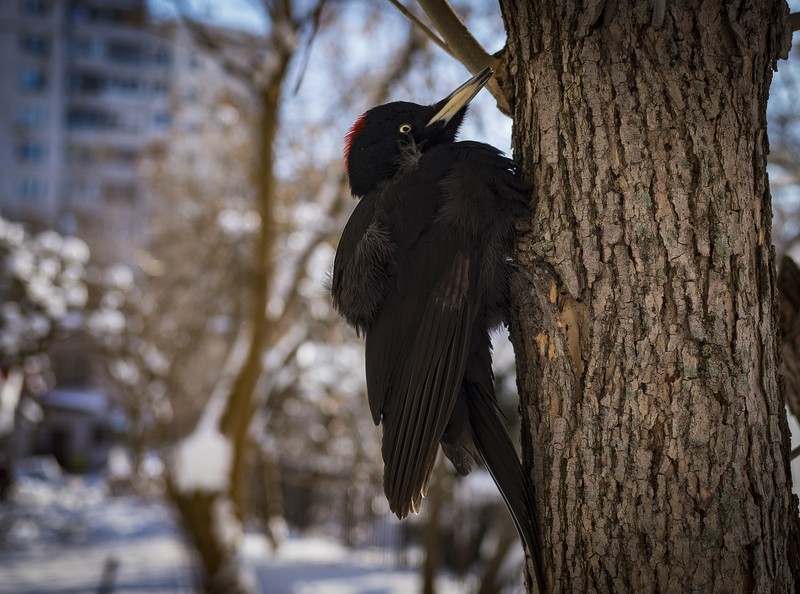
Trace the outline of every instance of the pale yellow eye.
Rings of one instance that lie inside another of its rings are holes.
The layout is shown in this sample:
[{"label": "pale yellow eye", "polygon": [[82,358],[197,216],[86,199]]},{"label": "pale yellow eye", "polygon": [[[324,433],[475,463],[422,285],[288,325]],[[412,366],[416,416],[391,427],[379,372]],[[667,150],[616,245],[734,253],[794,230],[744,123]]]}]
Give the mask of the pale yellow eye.
[{"label": "pale yellow eye", "polygon": [[411,125],[406,123],[399,126],[399,132],[403,134],[408,134],[412,130],[412,126]]}]

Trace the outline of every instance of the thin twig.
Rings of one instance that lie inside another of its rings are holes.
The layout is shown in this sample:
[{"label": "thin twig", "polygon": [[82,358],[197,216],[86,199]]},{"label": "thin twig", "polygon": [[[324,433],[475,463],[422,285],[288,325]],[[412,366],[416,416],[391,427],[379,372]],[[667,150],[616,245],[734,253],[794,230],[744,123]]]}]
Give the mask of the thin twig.
[{"label": "thin twig", "polygon": [[298,77],[292,94],[297,95],[303,81],[309,61],[313,44],[320,29],[322,14],[326,0],[321,0],[310,13],[309,18],[312,24],[308,40],[305,46]]},{"label": "thin twig", "polygon": [[390,3],[398,9],[398,11],[423,32],[429,39],[454,59],[458,59],[453,53],[445,41],[444,41],[431,29],[415,15],[411,12],[398,0],[389,0]]},{"label": "thin twig", "polygon": [[223,49],[223,45],[219,38],[213,34],[208,26],[200,22],[190,15],[190,8],[185,0],[173,0],[178,16],[178,20],[193,39],[194,44],[217,54],[218,58],[223,69],[234,77],[245,82],[253,80],[253,71],[243,67],[232,59]]}]

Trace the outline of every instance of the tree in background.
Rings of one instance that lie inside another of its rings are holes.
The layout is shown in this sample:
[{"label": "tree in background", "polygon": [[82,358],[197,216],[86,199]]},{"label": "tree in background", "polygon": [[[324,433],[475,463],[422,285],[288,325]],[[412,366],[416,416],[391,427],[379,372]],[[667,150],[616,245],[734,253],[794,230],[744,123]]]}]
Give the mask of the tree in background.
[{"label": "tree in background", "polygon": [[18,414],[34,423],[42,413],[34,399],[22,397],[42,395],[51,385],[47,347],[67,332],[74,332],[83,327],[83,312],[88,300],[85,267],[89,259],[89,249],[83,241],[74,237],[66,237],[48,229],[31,236],[21,225],[0,218],[0,499],[4,495],[12,479],[15,422]]},{"label": "tree in background", "polygon": [[774,202],[774,240],[778,257],[790,252],[800,236],[798,224],[800,220],[800,205],[797,198],[798,187],[800,187],[800,136],[797,131],[800,118],[797,108],[796,99],[800,90],[800,73],[797,61],[798,52],[795,48],[788,60],[780,64],[780,84],[771,89],[767,113],[770,133],[770,184]]},{"label": "tree in background", "polygon": [[[115,309],[129,320],[120,334],[105,337],[108,376],[128,397],[136,462],[154,442],[172,453],[167,456],[168,492],[202,564],[200,585],[204,591],[235,592],[249,589],[238,568],[237,548],[243,524],[249,474],[264,475],[268,512],[263,525],[275,545],[280,539],[280,499],[277,457],[331,469],[359,467],[368,477],[379,455],[371,420],[361,413],[361,351],[350,344],[331,309],[323,283],[333,252],[331,242],[342,226],[351,204],[338,155],[335,162],[315,160],[319,121],[285,122],[284,101],[304,64],[292,68],[322,26],[338,26],[335,13],[323,14],[321,4],[264,3],[267,27],[262,35],[242,35],[205,25],[183,14],[183,30],[232,84],[220,85],[200,102],[208,107],[184,134],[180,109],[174,131],[162,146],[154,146],[142,166],[155,196],[151,242],[137,262],[146,278],[109,302],[108,317]],[[398,52],[381,73],[356,72],[369,103],[385,101],[387,87],[407,73],[421,46],[418,34],[409,27],[410,41],[401,35]],[[327,36],[333,51],[345,55],[335,34]],[[338,99],[323,106],[330,114],[339,108]],[[287,163],[285,155],[301,155]]]},{"label": "tree in background", "polygon": [[[169,186],[179,175],[183,200],[173,194],[167,208],[177,208],[183,219],[168,218],[157,233],[152,257],[168,266],[161,280],[151,279],[151,314],[145,323],[155,323],[154,332],[177,338],[164,353],[169,361],[177,354],[179,368],[171,370],[167,392],[174,411],[177,404],[193,407],[195,414],[181,414],[181,422],[195,426],[186,436],[187,425],[170,424],[179,439],[167,466],[170,498],[180,513],[183,525],[202,562],[201,587],[206,592],[246,592],[250,588],[240,574],[236,554],[240,531],[250,423],[258,403],[257,387],[265,373],[265,353],[272,346],[274,370],[280,368],[302,339],[276,324],[267,306],[273,289],[276,242],[279,236],[274,215],[279,199],[274,169],[274,145],[278,129],[280,102],[289,66],[296,53],[299,35],[313,22],[317,7],[302,11],[288,3],[265,3],[270,27],[263,37],[247,37],[247,47],[231,48],[221,34],[188,18],[184,22],[198,44],[216,52],[226,71],[240,81],[246,101],[218,106],[217,120],[201,133],[217,137],[214,152],[194,151],[183,141],[167,148],[166,169],[159,178]],[[237,118],[244,118],[252,129],[230,125]],[[169,242],[172,237],[194,238],[195,242]],[[180,224],[188,234],[175,236]],[[160,304],[167,304],[169,311],[159,314]],[[225,359],[224,367],[208,363]]]}]

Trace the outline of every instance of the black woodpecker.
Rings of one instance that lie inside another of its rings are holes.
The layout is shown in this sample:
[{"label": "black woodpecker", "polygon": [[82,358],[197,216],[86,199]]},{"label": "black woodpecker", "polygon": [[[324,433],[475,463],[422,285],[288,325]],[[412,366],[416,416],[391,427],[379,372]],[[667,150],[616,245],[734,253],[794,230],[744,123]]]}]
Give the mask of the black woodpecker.
[{"label": "black woodpecker", "polygon": [[462,476],[470,472],[473,460],[484,463],[500,490],[524,542],[536,563],[537,577],[540,581],[538,533],[530,483],[523,470],[497,407],[491,364],[490,331],[506,319],[508,304],[509,251],[515,218],[528,211],[528,192],[513,162],[489,144],[455,140],[469,103],[493,74],[487,67],[440,102],[427,106],[398,101],[370,109],[357,120],[345,138],[344,158],[351,192],[359,201],[343,231],[335,258],[331,288],[335,307],[366,340],[366,378],[369,403],[374,422],[383,426],[384,489],[392,511],[401,519],[420,509],[439,446]]}]

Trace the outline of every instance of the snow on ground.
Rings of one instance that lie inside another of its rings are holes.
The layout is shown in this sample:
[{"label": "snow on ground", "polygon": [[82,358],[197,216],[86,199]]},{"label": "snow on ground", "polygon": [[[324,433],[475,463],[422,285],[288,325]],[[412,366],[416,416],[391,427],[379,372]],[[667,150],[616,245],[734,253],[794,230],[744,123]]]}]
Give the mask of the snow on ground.
[{"label": "snow on ground", "polygon": [[[244,548],[246,563],[264,593],[276,594],[407,594],[422,591],[419,568],[401,569],[389,567],[377,560],[378,554],[372,557],[361,552],[346,549],[334,541],[323,538],[308,537],[291,539],[284,543],[274,556],[269,556],[263,538],[250,534]],[[461,594],[475,589],[465,590],[465,585],[440,575],[437,581],[437,594]]]},{"label": "snow on ground", "polygon": [[123,540],[105,544],[88,544],[76,546],[55,546],[32,551],[0,554],[0,592],[4,594],[89,594],[97,591],[107,564],[117,564],[114,593],[124,594],[165,593],[192,593],[187,555],[176,538],[165,535],[152,535],[138,540]]},{"label": "snow on ground", "polygon": [[[104,480],[99,477],[69,477],[62,474],[55,463],[46,459],[29,462],[23,470],[10,501],[0,503],[0,594],[91,594],[97,592],[105,570],[115,568],[114,594],[188,594],[192,592],[192,555],[182,542],[171,509],[157,498],[147,500],[133,496],[111,496]],[[262,535],[247,534],[241,555],[256,592],[267,594],[406,594],[420,591],[419,567],[398,568],[390,561],[395,557],[385,551],[353,551],[325,538],[292,536],[273,554]],[[442,575],[437,585],[439,594],[453,594],[475,590],[475,583],[460,582]],[[800,442],[800,430],[791,418],[794,446]],[[794,463],[796,492],[798,488],[798,458]],[[420,554],[409,555],[418,564]]]},{"label": "snow on ground", "polygon": [[110,497],[104,481],[97,477],[65,477],[50,463],[43,463],[35,472],[20,477],[10,501],[0,505],[0,594],[72,594],[96,592],[105,570],[115,567],[115,594],[163,593],[190,593],[190,557],[181,542],[168,508],[158,501],[146,501],[135,496]]},{"label": "snow on ground", "polygon": [[[171,510],[159,499],[146,500],[133,496],[110,496],[104,480],[96,477],[64,477],[52,463],[40,463],[20,477],[10,502],[0,503],[0,594],[91,594],[98,591],[104,571],[116,567],[113,594],[188,594],[192,592],[191,555],[182,542]],[[273,594],[406,594],[420,591],[419,568],[397,568],[387,565],[387,556],[349,550],[333,541],[322,538],[292,536],[273,554],[261,535],[247,534],[242,551],[244,563],[257,592]],[[464,591],[465,585],[442,576],[438,584],[440,594],[456,594]]]}]

